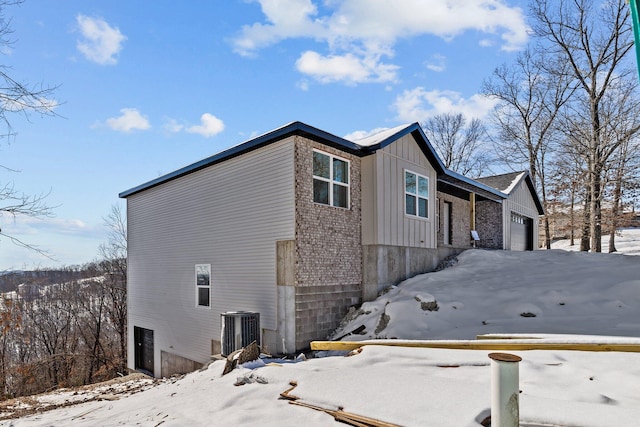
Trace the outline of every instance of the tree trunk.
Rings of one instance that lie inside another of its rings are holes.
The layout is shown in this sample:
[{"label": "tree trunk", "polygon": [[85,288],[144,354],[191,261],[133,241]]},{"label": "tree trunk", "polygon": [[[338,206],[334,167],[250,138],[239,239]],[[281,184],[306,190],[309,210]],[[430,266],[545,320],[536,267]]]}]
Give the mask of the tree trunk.
[{"label": "tree trunk", "polygon": [[570,200],[570,245],[574,247],[575,241],[575,207],[576,179],[572,180]]},{"label": "tree trunk", "polygon": [[587,188],[585,199],[583,214],[582,231],[580,249],[580,251],[590,251],[590,221],[591,195],[590,188]]},{"label": "tree trunk", "polygon": [[601,188],[601,169],[596,167],[592,174],[591,181],[591,216],[590,220],[591,242],[591,250],[598,253],[602,251],[601,244],[602,231],[601,226],[601,219],[602,215],[601,210],[601,199],[602,195]]}]

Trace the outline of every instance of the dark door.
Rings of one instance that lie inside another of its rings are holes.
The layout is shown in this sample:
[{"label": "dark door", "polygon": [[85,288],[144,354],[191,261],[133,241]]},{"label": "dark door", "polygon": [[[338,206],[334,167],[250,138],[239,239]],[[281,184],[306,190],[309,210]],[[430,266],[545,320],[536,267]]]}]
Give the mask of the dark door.
[{"label": "dark door", "polygon": [[154,366],[154,345],[153,330],[151,330],[139,327],[134,327],[135,353],[135,369],[143,371],[153,376]]},{"label": "dark door", "polygon": [[443,243],[446,245],[452,245],[452,203],[445,201],[443,205]]},{"label": "dark door", "polygon": [[512,213],[511,216],[511,250],[524,251],[533,250],[533,220],[520,214]]}]

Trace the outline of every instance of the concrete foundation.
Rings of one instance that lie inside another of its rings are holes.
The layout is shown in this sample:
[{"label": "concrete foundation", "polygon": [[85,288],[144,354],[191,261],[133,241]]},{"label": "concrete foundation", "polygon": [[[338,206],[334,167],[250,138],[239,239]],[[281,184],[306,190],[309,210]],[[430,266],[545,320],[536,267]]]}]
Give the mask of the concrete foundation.
[{"label": "concrete foundation", "polygon": [[169,377],[175,374],[183,374],[191,372],[201,368],[203,364],[169,352],[161,351],[161,377]]},{"label": "concrete foundation", "polygon": [[465,249],[446,247],[434,249],[430,248],[419,248],[377,245],[364,245],[363,250],[363,280],[362,293],[363,301],[371,301],[377,298],[380,292],[385,289],[415,275],[433,271],[440,261],[450,255],[458,254]]}]

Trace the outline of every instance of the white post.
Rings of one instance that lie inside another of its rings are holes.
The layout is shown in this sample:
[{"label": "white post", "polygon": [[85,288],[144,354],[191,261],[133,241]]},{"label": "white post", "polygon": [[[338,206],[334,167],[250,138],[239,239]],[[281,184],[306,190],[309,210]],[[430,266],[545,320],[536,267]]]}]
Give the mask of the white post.
[{"label": "white post", "polygon": [[489,357],[491,361],[491,427],[519,427],[519,367],[518,363],[522,360],[520,356],[504,353],[490,353]]}]

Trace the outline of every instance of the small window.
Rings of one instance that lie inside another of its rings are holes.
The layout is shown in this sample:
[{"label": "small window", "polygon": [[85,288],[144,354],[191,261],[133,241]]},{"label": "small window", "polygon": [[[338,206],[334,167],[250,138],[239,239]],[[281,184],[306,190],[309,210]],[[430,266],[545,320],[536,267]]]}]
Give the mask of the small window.
[{"label": "small window", "polygon": [[405,214],[419,217],[428,218],[428,192],[429,183],[428,178],[418,174],[409,171],[405,171]]},{"label": "small window", "polygon": [[195,264],[196,286],[196,306],[201,307],[210,307],[211,301],[211,284],[210,280],[211,276],[211,264]]},{"label": "small window", "polygon": [[344,208],[349,208],[349,162],[329,154],[313,150],[313,198],[314,202],[327,205]]}]

